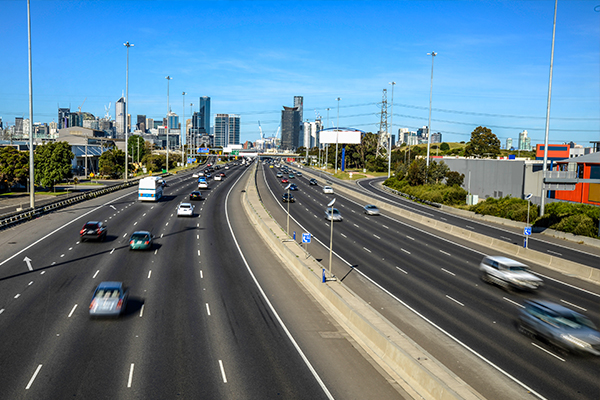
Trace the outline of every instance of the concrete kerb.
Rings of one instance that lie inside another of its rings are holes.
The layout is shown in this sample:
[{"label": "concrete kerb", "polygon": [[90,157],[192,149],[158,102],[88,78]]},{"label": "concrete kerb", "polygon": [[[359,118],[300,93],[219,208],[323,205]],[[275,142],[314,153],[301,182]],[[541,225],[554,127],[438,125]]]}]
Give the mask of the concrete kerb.
[{"label": "concrete kerb", "polygon": [[299,281],[307,288],[320,303],[377,362],[414,398],[446,400],[457,399],[482,399],[483,397],[401,332],[381,315],[339,281],[322,282],[321,273],[323,266],[311,256],[306,253],[296,241],[283,241],[287,234],[268,213],[259,199],[256,187],[253,183],[252,172],[246,180],[245,192],[242,196],[242,206],[252,224],[265,241],[282,259],[285,265],[297,276]]},{"label": "concrete kerb", "polygon": [[[355,198],[377,206],[381,209],[411,220],[434,228],[445,233],[449,233],[495,250],[518,256],[529,262],[535,263],[570,276],[580,278],[595,284],[600,284],[600,270],[581,264],[548,255],[544,253],[525,248],[521,246],[495,239],[488,236],[457,227],[447,223],[430,219],[419,214],[407,211],[399,207],[393,206],[379,200],[375,200],[357,191],[351,190],[332,181],[330,185],[337,191]],[[316,178],[317,176],[305,170],[305,174]]]}]

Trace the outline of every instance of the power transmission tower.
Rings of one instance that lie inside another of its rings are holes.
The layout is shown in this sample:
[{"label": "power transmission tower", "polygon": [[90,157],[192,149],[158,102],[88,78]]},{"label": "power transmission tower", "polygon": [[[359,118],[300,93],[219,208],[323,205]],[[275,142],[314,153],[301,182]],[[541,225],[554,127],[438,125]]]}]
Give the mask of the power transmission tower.
[{"label": "power transmission tower", "polygon": [[376,157],[384,157],[387,153],[387,145],[389,137],[388,127],[387,104],[387,89],[383,89],[383,93],[382,97],[380,117],[380,125]]}]

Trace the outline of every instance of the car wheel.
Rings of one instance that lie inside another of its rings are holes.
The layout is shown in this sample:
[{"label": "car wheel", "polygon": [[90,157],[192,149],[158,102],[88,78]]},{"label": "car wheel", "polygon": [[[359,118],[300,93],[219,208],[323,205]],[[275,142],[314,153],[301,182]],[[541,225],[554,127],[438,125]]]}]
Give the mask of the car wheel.
[{"label": "car wheel", "polygon": [[86,239],[82,237],[80,240],[80,242],[83,242],[81,243],[85,242]]},{"label": "car wheel", "polygon": [[530,338],[535,338],[535,334],[530,330],[525,327],[521,322],[518,322],[518,324],[517,328],[519,332],[526,336]]}]

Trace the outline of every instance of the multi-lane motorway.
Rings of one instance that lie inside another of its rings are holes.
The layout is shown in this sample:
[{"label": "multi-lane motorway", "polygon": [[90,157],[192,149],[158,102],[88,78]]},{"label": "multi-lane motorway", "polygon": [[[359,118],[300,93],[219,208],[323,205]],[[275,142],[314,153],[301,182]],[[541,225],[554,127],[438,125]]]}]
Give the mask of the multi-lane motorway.
[{"label": "multi-lane motorway", "polygon": [[[496,287],[485,284],[479,279],[478,264],[489,250],[435,234],[391,215],[367,216],[362,211],[363,204],[341,194],[322,194],[323,181],[317,186],[309,186],[306,176],[293,180],[300,188],[293,193],[297,201],[289,205],[293,231],[311,233],[319,244],[311,244],[309,249],[326,267],[331,224],[324,219],[326,204],[336,197],[335,207],[343,214],[344,222],[334,223],[333,250],[336,254],[333,271],[338,278],[349,276],[343,281],[359,293],[366,280],[373,282],[387,292],[392,300],[380,312],[438,357],[459,376],[489,398],[508,398],[495,390],[489,376],[483,376],[467,365],[470,357],[480,360],[523,388],[523,396],[551,399],[597,399],[600,394],[600,358],[565,353],[547,344],[520,334],[515,327],[516,315],[527,298],[542,298],[568,306],[588,316],[596,325],[600,325],[600,297],[597,286],[565,277],[537,266],[531,267],[545,278],[545,287],[538,293],[506,292]],[[284,186],[276,176],[277,169],[263,166],[259,182],[261,197],[280,225],[286,226],[286,207],[280,206]],[[408,308],[420,320],[430,327],[430,334],[422,334],[396,308]],[[592,258],[588,265],[597,266],[597,258],[584,252],[570,251],[569,255],[580,261]],[[443,347],[454,347],[466,350],[469,356],[458,356]],[[376,296],[364,299],[373,304],[385,301]],[[438,344],[446,341],[446,346]]]},{"label": "multi-lane motorway", "polygon": [[[239,206],[242,183],[249,170],[239,165],[227,171],[226,180],[212,183],[203,201],[195,202],[195,215],[190,218],[176,217],[176,205],[187,199],[197,182],[188,171],[169,178],[164,198],[156,203],[138,202],[136,189],[124,190],[72,206],[0,232],[0,399],[63,399],[67,398],[156,399],[178,398],[251,399],[403,398],[402,390],[392,383],[371,363],[338,325],[315,304],[280,265],[279,259],[258,239]],[[100,281],[124,281],[131,290],[125,314],[117,320],[89,319],[88,308],[93,289]],[[108,238],[103,242],[79,242],[79,229],[87,220],[102,220],[108,225]],[[156,237],[152,251],[129,251],[128,238],[134,230],[150,230]]]}]

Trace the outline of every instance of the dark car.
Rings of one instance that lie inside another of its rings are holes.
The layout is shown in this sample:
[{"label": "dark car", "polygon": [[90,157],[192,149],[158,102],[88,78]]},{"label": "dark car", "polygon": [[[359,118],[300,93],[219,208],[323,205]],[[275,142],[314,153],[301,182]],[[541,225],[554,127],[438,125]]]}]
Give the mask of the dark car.
[{"label": "dark car", "polygon": [[128,298],[128,290],[124,286],[122,282],[106,281],[99,284],[95,290],[89,307],[89,315],[92,317],[117,317],[124,312]]},{"label": "dark car", "polygon": [[282,196],[282,201],[285,202],[295,202],[295,199],[293,195],[292,194],[284,193]]},{"label": "dark car", "polygon": [[292,191],[296,191],[298,190],[298,186],[295,184],[290,184],[290,186],[289,190]]},{"label": "dark car", "polygon": [[107,226],[102,223],[104,222],[98,221],[87,221],[84,225],[80,231],[80,239],[82,242],[89,239],[100,240],[102,241],[106,239],[107,233]]},{"label": "dark car", "polygon": [[529,336],[540,338],[562,349],[577,353],[585,353],[600,356],[600,333],[592,322],[585,316],[559,304],[544,300],[528,300],[519,312],[517,324],[519,331]]},{"label": "dark car", "polygon": [[202,196],[200,191],[192,191],[190,194],[190,200],[202,200]]},{"label": "dark car", "polygon": [[309,184],[312,185],[318,185],[318,183],[316,179],[313,178],[309,180]]}]

